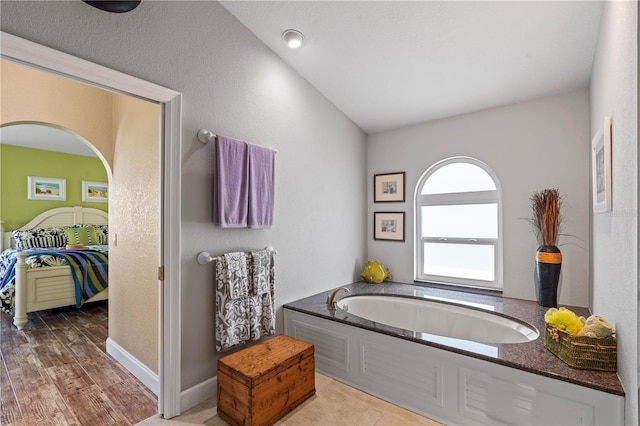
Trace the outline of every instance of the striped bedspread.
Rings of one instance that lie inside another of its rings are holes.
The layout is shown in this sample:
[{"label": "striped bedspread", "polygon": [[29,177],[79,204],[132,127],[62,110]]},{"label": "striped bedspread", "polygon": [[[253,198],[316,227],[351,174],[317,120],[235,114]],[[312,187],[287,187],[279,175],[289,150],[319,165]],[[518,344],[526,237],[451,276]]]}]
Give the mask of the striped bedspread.
[{"label": "striped bedspread", "polygon": [[[75,294],[76,306],[80,307],[89,299],[102,291],[108,287],[108,255],[106,251],[90,250],[71,250],[49,249],[33,249],[31,250],[24,250],[28,257],[44,257],[49,256],[63,260],[63,264],[67,264],[70,268],[75,285]],[[6,268],[0,282],[0,293],[7,291],[11,287],[11,296],[13,296],[13,290],[15,274],[15,265],[17,261],[17,257],[13,256],[11,262]],[[7,311],[10,306],[2,306],[3,310]]]}]

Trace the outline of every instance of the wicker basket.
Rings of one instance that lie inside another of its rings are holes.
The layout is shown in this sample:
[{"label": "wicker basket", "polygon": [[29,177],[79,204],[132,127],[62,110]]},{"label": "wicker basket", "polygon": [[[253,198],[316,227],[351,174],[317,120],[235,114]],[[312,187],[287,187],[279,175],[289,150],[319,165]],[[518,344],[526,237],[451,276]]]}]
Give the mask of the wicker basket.
[{"label": "wicker basket", "polygon": [[603,338],[598,338],[572,335],[549,324],[545,324],[545,347],[567,364],[573,368],[589,370],[617,371],[617,348],[615,335]]}]

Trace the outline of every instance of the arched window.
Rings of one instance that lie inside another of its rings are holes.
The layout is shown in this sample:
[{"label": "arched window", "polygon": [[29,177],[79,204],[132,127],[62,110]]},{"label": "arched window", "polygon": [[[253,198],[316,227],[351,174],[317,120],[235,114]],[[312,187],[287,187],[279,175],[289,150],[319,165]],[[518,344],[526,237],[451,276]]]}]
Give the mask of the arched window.
[{"label": "arched window", "polygon": [[486,164],[469,157],[453,157],[437,163],[428,169],[418,182],[415,193],[415,245],[415,280],[421,281],[497,289],[502,289],[502,220],[501,191],[499,183],[493,172]]}]

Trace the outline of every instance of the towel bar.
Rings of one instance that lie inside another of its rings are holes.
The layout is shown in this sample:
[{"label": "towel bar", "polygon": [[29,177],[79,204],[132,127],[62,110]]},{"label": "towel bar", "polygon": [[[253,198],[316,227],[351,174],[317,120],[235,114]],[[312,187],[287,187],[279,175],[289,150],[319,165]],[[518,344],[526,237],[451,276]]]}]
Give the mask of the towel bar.
[{"label": "towel bar", "polygon": [[[215,261],[219,260],[222,256],[222,255],[215,256],[211,256],[209,252],[200,252],[197,257],[197,262],[201,265],[205,265],[215,260]],[[272,254],[277,254],[277,252],[273,247],[269,246],[264,249],[274,253]]]},{"label": "towel bar", "polygon": [[[204,129],[200,129],[197,134],[198,140],[204,144],[206,144],[210,142],[215,140],[218,136],[216,134],[208,130]],[[269,148],[271,149],[276,153],[277,153],[277,149]]]}]

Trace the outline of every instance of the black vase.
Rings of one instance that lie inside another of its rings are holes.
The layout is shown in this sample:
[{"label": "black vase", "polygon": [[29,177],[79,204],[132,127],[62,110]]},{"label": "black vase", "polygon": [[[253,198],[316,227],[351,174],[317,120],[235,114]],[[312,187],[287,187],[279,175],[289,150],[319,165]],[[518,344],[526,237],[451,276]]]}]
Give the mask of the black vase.
[{"label": "black vase", "polygon": [[557,307],[557,295],[562,259],[561,251],[554,245],[544,245],[539,247],[536,253],[536,287],[538,304],[545,307]]}]

